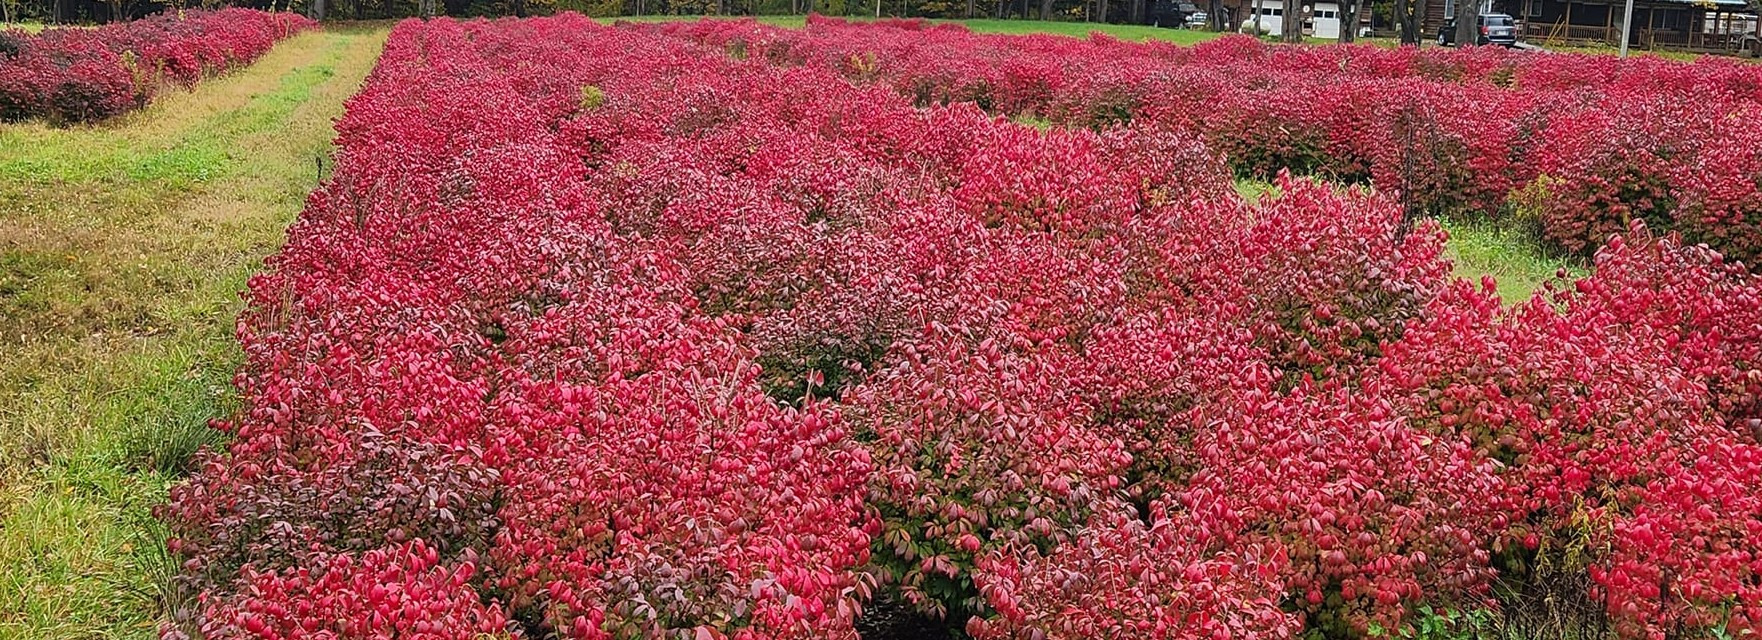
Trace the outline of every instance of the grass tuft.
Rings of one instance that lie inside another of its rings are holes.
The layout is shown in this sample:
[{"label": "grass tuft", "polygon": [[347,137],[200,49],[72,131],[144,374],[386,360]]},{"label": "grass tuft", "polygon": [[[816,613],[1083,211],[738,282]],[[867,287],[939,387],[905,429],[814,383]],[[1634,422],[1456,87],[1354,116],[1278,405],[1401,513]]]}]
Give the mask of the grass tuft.
[{"label": "grass tuft", "polygon": [[1453,263],[1456,276],[1478,281],[1482,276],[1492,276],[1496,281],[1498,294],[1506,305],[1514,305],[1527,301],[1548,282],[1564,271],[1570,279],[1588,275],[1589,271],[1583,261],[1549,255],[1538,240],[1528,233],[1484,222],[1464,222],[1442,221],[1442,225],[1448,234],[1447,255]]}]

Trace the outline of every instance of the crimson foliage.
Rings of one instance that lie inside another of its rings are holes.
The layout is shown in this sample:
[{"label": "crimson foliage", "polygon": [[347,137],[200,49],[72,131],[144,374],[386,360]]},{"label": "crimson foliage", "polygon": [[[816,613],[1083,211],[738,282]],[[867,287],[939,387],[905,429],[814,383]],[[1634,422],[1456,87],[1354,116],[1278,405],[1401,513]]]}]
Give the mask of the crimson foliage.
[{"label": "crimson foliage", "polygon": [[253,62],[280,40],[318,25],[299,14],[228,8],[215,11],[197,10],[168,12],[140,20],[91,28],[57,28],[34,34],[17,31],[0,32],[7,46],[0,50],[0,122],[38,118],[60,123],[97,121],[143,107],[163,84],[190,86],[202,78]]},{"label": "crimson foliage", "polygon": [[1267,46],[1247,37],[1231,37],[1186,48],[1160,43],[1129,43],[1098,35],[1086,40],[972,34],[953,24],[934,28],[887,27],[813,16],[801,31],[732,20],[642,25],[637,27],[741,52],[760,51],[777,64],[805,64],[835,70],[852,82],[888,85],[921,105],[971,102],[995,113],[1043,118],[1056,124],[1100,128],[1124,122],[1191,133],[1225,157],[1238,174],[1269,178],[1284,170],[1367,184],[1400,200],[1410,212],[1465,217],[1522,216],[1539,224],[1544,236],[1561,250],[1589,257],[1602,242],[1637,218],[1659,229],[1673,229],[1739,259],[1754,260],[1762,243],[1753,215],[1755,164],[1732,156],[1755,148],[1762,97],[1762,69],[1713,57],[1689,64],[1647,58],[1621,60],[1591,54],[1534,55],[1494,48],[1383,48],[1370,45],[1305,47]]},{"label": "crimson foliage", "polygon": [[[1197,137],[1157,123],[1040,131],[937,96],[850,80],[878,64],[800,65],[802,50],[736,24],[740,50],[567,16],[537,20],[404,22],[393,31],[379,67],[338,124],[339,163],[251,289],[239,328],[245,408],[225,426],[237,436],[161,509],[197,598],[163,631],[166,638],[461,638],[483,633],[536,638],[853,638],[884,616],[911,616],[977,638],[1360,636],[1412,625],[1417,607],[1499,607],[1495,587],[1535,580],[1540,565],[1584,576],[1582,592],[1628,636],[1762,631],[1762,282],[1712,252],[1633,226],[1601,252],[1595,275],[1507,311],[1487,288],[1451,280],[1435,224],[1411,224],[1393,199],[1280,174],[1262,203],[1234,196],[1224,160]],[[1397,58],[1351,49],[1339,54],[1404,83],[1497,76],[1502,57]],[[918,23],[809,32],[821,45],[838,37],[970,36]],[[1693,204],[1704,218],[1743,216],[1746,192],[1713,182]],[[1283,57],[1235,40],[1193,52],[1144,45],[1143,56]],[[1030,101],[1026,94],[953,84],[964,100]],[[1754,148],[1709,143],[1704,149],[1754,171]],[[1023,51],[1126,45],[1022,39]]]}]

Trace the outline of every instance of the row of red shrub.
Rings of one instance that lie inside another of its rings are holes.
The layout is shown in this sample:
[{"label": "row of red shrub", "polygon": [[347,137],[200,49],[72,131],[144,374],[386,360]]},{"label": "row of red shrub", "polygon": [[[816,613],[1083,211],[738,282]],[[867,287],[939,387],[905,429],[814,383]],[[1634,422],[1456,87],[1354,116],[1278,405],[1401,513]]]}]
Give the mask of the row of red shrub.
[{"label": "row of red shrub", "polygon": [[1248,37],[1231,37],[1190,47],[1113,40],[979,35],[956,25],[866,24],[816,17],[799,31],[733,20],[633,26],[673,34],[784,64],[808,64],[837,70],[855,82],[884,82],[923,105],[970,101],[996,113],[1039,117],[1063,125],[1100,127],[1129,120],[1196,134],[1226,156],[1239,174],[1269,178],[1284,169],[1345,182],[1367,183],[1398,198],[1414,212],[1463,217],[1523,216],[1560,249],[1588,257],[1602,240],[1637,218],[1748,261],[1762,254],[1762,113],[1762,67],[1712,57],[1691,64],[1643,57],[1625,60],[1602,55],[1539,54],[1487,47],[1454,50],[1358,46],[1268,46]]},{"label": "row of red shrub", "polygon": [[1405,225],[1400,207],[1380,196],[1281,176],[1277,194],[1252,206],[1233,194],[1226,167],[1192,137],[1151,126],[1037,131],[964,105],[918,107],[897,91],[847,82],[831,69],[730,59],[718,49],[565,16],[522,21],[407,21],[394,30],[378,68],[339,124],[339,163],[251,290],[238,333],[248,358],[237,379],[245,399],[228,452],[209,455],[163,511],[196,599],[179,608],[165,638],[769,638],[888,637],[887,620],[940,625],[976,638],[1286,637],[1303,631],[1354,636],[1411,626],[1419,607],[1502,607],[1492,587],[1588,602],[1627,637],[1762,632],[1762,282],[1711,254],[1640,230],[1604,250],[1594,276],[1507,312],[1487,287],[1451,281],[1437,227]]},{"label": "row of red shrub", "polygon": [[145,19],[90,28],[56,28],[33,34],[15,30],[0,30],[0,122],[39,118],[61,123],[97,121],[143,107],[162,84],[190,86],[203,77],[248,63],[266,53],[275,43],[302,30],[316,28],[316,23],[298,14],[228,8],[216,11],[194,10],[162,13]]}]

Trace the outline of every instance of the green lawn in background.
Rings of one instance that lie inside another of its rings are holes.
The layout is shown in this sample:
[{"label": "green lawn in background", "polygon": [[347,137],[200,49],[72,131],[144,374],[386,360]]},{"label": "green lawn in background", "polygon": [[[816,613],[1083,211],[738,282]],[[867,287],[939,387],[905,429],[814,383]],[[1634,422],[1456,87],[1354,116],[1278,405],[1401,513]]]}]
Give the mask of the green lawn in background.
[{"label": "green lawn in background", "polygon": [[[999,19],[947,20],[938,19],[931,22],[963,24],[974,32],[1018,35],[1033,34],[1050,34],[1084,38],[1093,32],[1099,32],[1119,39],[1133,41],[1156,40],[1188,45],[1224,37],[1227,33],[1139,25],[1101,24],[1086,22],[1015,19]],[[686,15],[652,15],[600,19],[607,22],[622,20],[644,22],[687,21],[702,19],[737,19]],[[759,22],[787,28],[799,28],[805,25],[805,17],[797,15],[755,17]],[[1605,55],[1618,55],[1617,47],[1548,46],[1551,51]],[[1694,61],[1705,54],[1664,51],[1633,51],[1635,56],[1651,56],[1680,61]],[[1399,47],[1398,39],[1386,37],[1359,38],[1358,42],[1389,48]],[[1305,44],[1329,44],[1334,41],[1308,38]],[[1419,45],[1426,47],[1436,46],[1428,40]],[[862,16],[848,18],[855,20],[873,19]]]},{"label": "green lawn in background", "polygon": [[[933,22],[962,24],[974,32],[1018,35],[1033,34],[1049,34],[1076,37],[1086,37],[1093,32],[1099,32],[1119,39],[1132,41],[1157,40],[1185,44],[1191,44],[1222,37],[1222,33],[1193,30],[1162,28],[1143,25],[1127,25],[1029,20],[1009,20],[977,19],[973,20],[933,20]],[[728,18],[706,18],[699,16],[677,16],[657,15],[601,19],[606,22],[625,21],[648,22],[689,21],[701,19],[732,19]],[[805,16],[760,16],[755,19],[762,23],[788,28],[799,28],[805,25]],[[865,17],[854,17],[853,20],[861,20]]]}]

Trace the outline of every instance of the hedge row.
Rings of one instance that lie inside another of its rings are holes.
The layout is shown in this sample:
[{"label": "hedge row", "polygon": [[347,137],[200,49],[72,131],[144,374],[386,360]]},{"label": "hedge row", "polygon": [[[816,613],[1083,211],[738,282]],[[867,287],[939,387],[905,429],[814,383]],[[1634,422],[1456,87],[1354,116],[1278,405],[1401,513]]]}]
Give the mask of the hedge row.
[{"label": "hedge row", "polygon": [[1694,63],[1575,54],[1540,54],[1487,47],[1451,49],[1356,46],[1268,46],[1246,37],[1232,37],[1191,47],[1112,40],[978,35],[956,25],[850,23],[815,16],[802,31],[731,20],[630,26],[724,47],[738,55],[835,69],[852,82],[881,82],[925,105],[969,101],[1000,115],[1041,117],[1054,124],[1100,128],[1129,121],[1199,135],[1240,174],[1269,179],[1282,170],[1375,186],[1418,214],[1507,219],[1534,226],[1559,250],[1589,257],[1605,238],[1639,219],[1748,262],[1762,254],[1762,117],[1762,66],[1710,57]]},{"label": "hedge row", "polygon": [[964,105],[919,107],[891,88],[848,83],[832,69],[731,59],[715,48],[566,16],[536,20],[403,22],[339,125],[339,163],[251,289],[238,332],[247,357],[238,379],[245,401],[228,451],[210,454],[162,512],[196,597],[177,612],[165,638],[852,638],[939,627],[978,638],[1286,637],[1301,632],[1354,636],[1412,628],[1422,607],[1497,608],[1512,590],[1586,602],[1625,637],[1762,630],[1762,282],[1710,253],[1637,228],[1602,251],[1595,275],[1507,312],[1486,285],[1451,280],[1435,225],[1411,226],[1387,197],[1287,177],[1258,205],[1234,196],[1227,168],[1193,138],[1152,126],[1037,131]]},{"label": "hedge row", "polygon": [[33,34],[15,30],[0,31],[0,122],[39,118],[58,123],[88,122],[109,118],[144,106],[164,84],[191,86],[203,77],[248,64],[267,52],[276,42],[303,30],[316,28],[316,23],[297,14],[226,8],[218,11],[194,10],[162,13],[145,19],[93,28],[56,28]]}]

